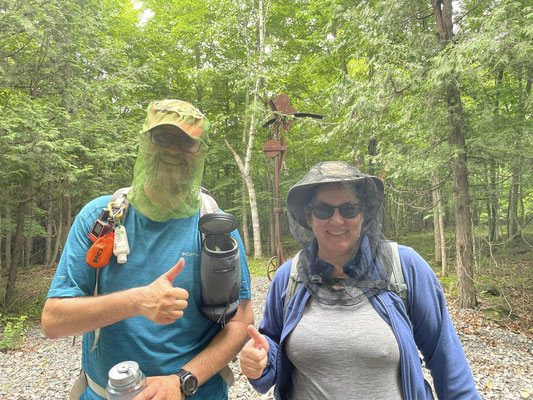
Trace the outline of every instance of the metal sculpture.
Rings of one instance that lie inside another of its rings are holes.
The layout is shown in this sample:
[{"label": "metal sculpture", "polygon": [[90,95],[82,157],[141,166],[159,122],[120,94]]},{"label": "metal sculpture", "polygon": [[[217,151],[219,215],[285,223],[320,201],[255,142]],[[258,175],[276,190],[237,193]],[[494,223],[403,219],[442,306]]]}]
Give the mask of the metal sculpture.
[{"label": "metal sculpture", "polygon": [[279,206],[279,175],[283,167],[285,153],[288,147],[285,144],[285,138],[283,133],[280,138],[279,131],[280,126],[287,133],[291,125],[297,118],[306,117],[321,119],[321,115],[306,113],[297,113],[295,109],[290,105],[290,98],[286,95],[280,93],[273,101],[269,100],[269,105],[274,114],[274,118],[265,123],[263,127],[267,127],[273,124],[274,135],[275,139],[269,140],[265,143],[263,150],[268,157],[274,158],[274,176],[275,206],[274,210],[275,216],[275,227],[277,246],[277,255],[271,258],[267,265],[267,276],[271,281],[274,272],[285,261],[282,247],[280,227],[280,214],[284,211]]}]

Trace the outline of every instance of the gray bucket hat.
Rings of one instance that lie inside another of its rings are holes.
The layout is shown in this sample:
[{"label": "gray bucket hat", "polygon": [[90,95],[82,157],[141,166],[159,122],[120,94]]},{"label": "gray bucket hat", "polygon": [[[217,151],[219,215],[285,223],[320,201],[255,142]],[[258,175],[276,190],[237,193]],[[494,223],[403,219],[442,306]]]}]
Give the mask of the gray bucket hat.
[{"label": "gray bucket hat", "polygon": [[384,197],[384,185],[382,180],[375,176],[365,174],[361,172],[356,168],[343,161],[328,161],[321,162],[312,167],[306,176],[305,176],[290,189],[287,196],[287,207],[290,217],[303,227],[311,231],[311,229],[307,222],[306,213],[307,206],[306,201],[311,190],[316,186],[327,183],[354,183],[356,188],[356,192],[360,200],[364,203],[365,209],[364,213],[365,217],[365,221],[363,226],[369,224],[376,215],[381,207]]}]

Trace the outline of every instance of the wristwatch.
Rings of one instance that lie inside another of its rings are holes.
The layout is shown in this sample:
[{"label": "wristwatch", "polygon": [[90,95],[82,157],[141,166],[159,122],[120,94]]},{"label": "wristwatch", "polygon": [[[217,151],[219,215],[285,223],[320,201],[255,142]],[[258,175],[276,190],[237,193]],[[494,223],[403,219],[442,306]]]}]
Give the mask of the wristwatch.
[{"label": "wristwatch", "polygon": [[188,371],[181,368],[175,375],[179,377],[181,385],[181,390],[185,397],[188,398],[194,395],[198,390],[198,381],[195,375]]}]

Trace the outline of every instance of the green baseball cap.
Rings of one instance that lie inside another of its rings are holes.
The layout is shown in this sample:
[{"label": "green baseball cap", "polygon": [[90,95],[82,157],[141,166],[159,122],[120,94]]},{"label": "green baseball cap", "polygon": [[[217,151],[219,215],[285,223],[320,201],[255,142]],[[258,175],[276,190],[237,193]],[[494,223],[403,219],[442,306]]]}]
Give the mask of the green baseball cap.
[{"label": "green baseball cap", "polygon": [[197,139],[202,139],[206,140],[209,128],[209,122],[202,112],[190,104],[181,100],[169,99],[154,101],[148,106],[147,113],[147,117],[142,128],[144,133],[158,126],[167,124],[176,126],[192,138]]}]

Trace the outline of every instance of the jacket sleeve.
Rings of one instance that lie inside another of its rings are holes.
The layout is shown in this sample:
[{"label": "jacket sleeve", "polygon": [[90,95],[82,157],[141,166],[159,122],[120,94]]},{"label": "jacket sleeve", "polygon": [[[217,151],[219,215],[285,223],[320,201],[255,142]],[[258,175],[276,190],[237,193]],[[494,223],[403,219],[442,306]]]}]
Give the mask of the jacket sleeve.
[{"label": "jacket sleeve", "polygon": [[451,400],[456,399],[480,399],[468,362],[447,309],[443,290],[438,280],[428,264],[421,256],[412,249],[401,246],[400,254],[409,290],[409,311],[413,325],[414,339],[423,356],[426,365],[431,372],[433,378],[435,391],[439,399]]},{"label": "jacket sleeve", "polygon": [[268,361],[261,377],[257,379],[249,379],[249,381],[255,389],[261,393],[266,393],[276,382],[277,357],[284,323],[284,317],[283,313],[284,303],[284,298],[292,263],[290,259],[280,267],[276,272],[269,288],[265,303],[264,314],[259,326],[259,332],[265,336],[269,344],[269,348]]}]

